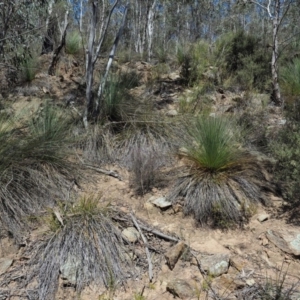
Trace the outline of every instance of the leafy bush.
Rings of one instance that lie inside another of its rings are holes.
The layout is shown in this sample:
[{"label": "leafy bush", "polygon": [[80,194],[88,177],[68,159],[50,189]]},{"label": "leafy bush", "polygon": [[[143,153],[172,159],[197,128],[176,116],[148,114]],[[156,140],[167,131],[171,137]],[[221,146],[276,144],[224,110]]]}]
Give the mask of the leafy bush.
[{"label": "leafy bush", "polygon": [[129,118],[129,115],[135,111],[136,107],[135,99],[129,92],[130,89],[138,86],[139,82],[138,75],[134,72],[128,72],[126,73],[121,73],[117,75],[111,77],[107,83],[104,95],[104,101],[103,106],[102,113],[108,120],[117,122],[125,120]]},{"label": "leafy bush", "polygon": [[184,210],[185,214],[192,214],[198,222],[215,226],[229,227],[234,224],[242,225],[249,217],[254,208],[253,204],[261,203],[265,203],[261,192],[260,185],[264,180],[264,176],[261,171],[261,167],[257,162],[255,158],[242,148],[242,142],[241,135],[237,127],[232,125],[228,120],[221,118],[203,117],[199,116],[188,128],[188,139],[184,149],[179,153],[183,160],[186,166],[178,177],[168,197],[173,203],[184,196]]},{"label": "leafy bush", "polygon": [[281,188],[283,197],[292,204],[294,203],[298,203],[300,199],[299,196],[300,189],[299,185],[300,175],[300,167],[299,163],[300,157],[300,127],[296,122],[291,122],[284,126],[281,130],[276,138],[270,143],[269,147],[271,152],[275,158],[276,162],[274,169],[274,178],[278,184]]},{"label": "leafy bush", "polygon": [[283,67],[281,72],[282,86],[283,90],[287,95],[292,96],[299,96],[300,92],[300,58],[296,58],[290,63]]},{"label": "leafy bush", "polygon": [[38,58],[35,56],[34,56],[26,58],[21,64],[20,69],[20,78],[22,82],[31,82],[35,77],[39,69],[39,65]]},{"label": "leafy bush", "polygon": [[257,89],[260,91],[264,91],[269,88],[271,73],[270,63],[271,59],[270,53],[258,37],[247,34],[243,31],[240,31],[234,34],[231,33],[223,36],[217,42],[216,56],[220,58],[220,63],[223,69],[223,81],[228,77],[232,77],[229,84],[232,85],[237,85],[243,89]]},{"label": "leafy bush", "polygon": [[213,62],[209,44],[202,40],[192,45],[182,45],[184,46],[179,45],[177,49],[177,61],[181,68],[181,78],[183,83],[187,85],[192,85],[198,82],[202,77],[203,73]]},{"label": "leafy bush", "polygon": [[82,52],[83,47],[82,42],[82,38],[79,31],[73,31],[69,33],[68,33],[66,37],[66,39],[65,50],[67,54],[75,55],[80,53],[81,52]]},{"label": "leafy bush", "polygon": [[0,208],[1,214],[0,219],[3,227],[10,232],[18,240],[24,235],[24,231],[28,230],[28,218],[32,215],[38,214],[41,209],[54,204],[57,198],[67,199],[70,191],[70,182],[74,177],[74,165],[68,159],[70,153],[68,148],[71,143],[69,134],[70,122],[67,118],[46,104],[41,114],[35,120],[17,125],[11,120],[7,120],[1,119],[0,131]]}]

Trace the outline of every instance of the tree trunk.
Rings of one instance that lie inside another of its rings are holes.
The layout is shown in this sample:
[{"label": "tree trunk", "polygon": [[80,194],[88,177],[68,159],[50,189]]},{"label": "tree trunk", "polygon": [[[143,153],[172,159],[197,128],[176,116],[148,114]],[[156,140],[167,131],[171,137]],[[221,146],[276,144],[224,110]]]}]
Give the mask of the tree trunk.
[{"label": "tree trunk", "polygon": [[86,129],[88,126],[88,117],[89,113],[92,109],[93,99],[92,91],[93,81],[93,74],[94,70],[93,57],[94,48],[95,34],[97,22],[97,1],[93,1],[92,4],[92,16],[90,24],[88,44],[86,54],[86,106],[84,112],[83,118],[83,122]]},{"label": "tree trunk", "polygon": [[154,29],[154,19],[156,3],[157,0],[154,0],[148,12],[147,28],[148,44],[148,61],[150,61],[152,54],[153,33]]},{"label": "tree trunk", "polygon": [[121,25],[115,39],[114,43],[110,52],[109,59],[107,64],[106,71],[102,79],[98,90],[97,97],[95,103],[95,112],[98,118],[102,104],[102,99],[103,93],[111,66],[113,61],[118,44],[124,28],[128,10],[129,3],[127,3],[124,10],[123,15],[123,17]]},{"label": "tree trunk", "polygon": [[281,106],[283,105],[283,102],[281,96],[278,78],[278,58],[279,54],[278,49],[279,44],[278,43],[278,31],[280,24],[280,0],[276,0],[275,5],[275,14],[273,18],[273,32],[272,39],[273,37],[272,58],[271,64],[272,72],[272,77],[273,91],[274,101],[276,105]]},{"label": "tree trunk", "polygon": [[62,30],[60,43],[56,49],[55,50],[52,59],[52,61],[48,70],[48,74],[54,76],[55,74],[56,67],[59,60],[59,55],[62,49],[65,45],[66,35],[67,28],[69,24],[68,22],[68,18],[69,12],[68,9],[65,14],[65,18],[63,28]]}]

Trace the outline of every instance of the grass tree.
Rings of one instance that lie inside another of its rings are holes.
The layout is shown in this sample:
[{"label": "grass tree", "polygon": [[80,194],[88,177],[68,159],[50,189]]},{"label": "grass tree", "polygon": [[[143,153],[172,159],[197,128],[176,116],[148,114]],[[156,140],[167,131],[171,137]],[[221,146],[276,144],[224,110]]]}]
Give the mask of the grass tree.
[{"label": "grass tree", "polygon": [[180,154],[183,159],[184,165],[183,169],[179,174],[175,184],[168,197],[174,204],[180,197],[184,197],[184,213],[194,215],[195,219],[202,224],[206,224],[223,227],[229,227],[235,224],[242,224],[249,216],[253,210],[256,204],[260,202],[265,203],[260,186],[265,180],[261,167],[255,158],[248,153],[242,146],[242,137],[240,131],[230,122],[226,119],[220,118],[205,117],[199,116],[188,128],[188,139],[184,149]]},{"label": "grass tree", "polygon": [[[38,278],[37,290],[39,295],[39,299],[54,299],[58,286],[60,273],[64,276],[65,272],[69,274],[68,280],[75,286],[78,294],[87,286],[94,283],[106,286],[108,288],[115,288],[115,285],[120,284],[136,271],[133,266],[130,256],[127,252],[120,230],[117,225],[113,222],[112,218],[114,211],[108,207],[99,207],[99,197],[95,197],[88,196],[80,199],[76,206],[65,205],[62,210],[56,209],[50,211],[46,220],[50,230],[47,236],[41,241],[34,244],[31,250],[34,254],[29,262],[30,268],[27,278],[28,283],[34,282],[35,278]],[[72,276],[70,277],[68,270],[72,270]]]},{"label": "grass tree", "polygon": [[0,208],[1,213],[0,216],[1,225],[13,235],[18,240],[23,236],[28,228],[29,218],[38,214],[41,209],[54,204],[56,198],[66,199],[69,193],[70,185],[69,179],[74,178],[73,170],[73,166],[68,159],[70,154],[68,147],[70,143],[69,133],[70,125],[68,118],[64,117],[57,111],[46,104],[39,116],[33,120],[15,123],[10,119],[2,118],[0,122]]}]

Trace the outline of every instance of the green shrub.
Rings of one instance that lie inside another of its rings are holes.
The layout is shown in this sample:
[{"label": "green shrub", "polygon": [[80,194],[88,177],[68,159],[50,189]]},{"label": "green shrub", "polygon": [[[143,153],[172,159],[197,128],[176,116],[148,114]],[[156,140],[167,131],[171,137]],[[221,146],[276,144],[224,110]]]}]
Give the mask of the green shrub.
[{"label": "green shrub", "polygon": [[187,85],[192,85],[199,82],[199,81],[203,76],[204,71],[211,65],[213,64],[212,53],[211,55],[210,45],[206,42],[202,40],[192,45],[179,45],[177,48],[177,61],[181,68],[181,78],[183,83]]},{"label": "green shrub", "polygon": [[82,52],[83,47],[82,42],[82,38],[79,31],[73,31],[69,33],[67,33],[66,39],[65,50],[67,54],[76,55]]},{"label": "green shrub", "polygon": [[1,119],[0,130],[0,209],[1,213],[0,218],[3,227],[13,235],[17,240],[23,237],[25,232],[29,229],[28,220],[30,216],[38,214],[41,209],[54,204],[57,198],[67,199],[70,192],[70,181],[74,176],[73,172],[75,169],[74,165],[69,160],[71,140],[69,135],[70,125],[69,119],[47,105],[36,119],[29,121],[29,124],[24,121],[20,124],[16,125],[12,120],[7,120]]},{"label": "green shrub", "polygon": [[31,82],[35,77],[39,69],[39,65],[38,58],[35,56],[34,56],[26,58],[21,64],[20,69],[20,77],[21,81],[26,82]]},{"label": "green shrub", "polygon": [[300,126],[295,122],[288,122],[280,131],[275,139],[273,139],[269,146],[269,148],[276,161],[274,169],[274,178],[278,184],[281,188],[283,197],[291,204],[299,202],[300,188],[299,184],[300,178],[300,163],[299,165],[300,157]]},{"label": "green shrub", "polygon": [[290,63],[289,63],[284,67],[282,69],[280,73],[281,77],[282,85],[281,85],[284,92],[285,93],[290,96],[299,96],[300,94],[300,58],[296,58]]},{"label": "green shrub", "polygon": [[104,93],[104,101],[102,111],[102,116],[111,121],[117,122],[124,121],[129,118],[129,115],[135,111],[136,107],[136,102],[133,96],[129,92],[130,89],[135,87],[139,85],[139,80],[137,74],[134,72],[129,72],[125,73],[119,73],[121,74],[111,76],[106,85]]},{"label": "green shrub", "polygon": [[240,32],[227,34],[221,37],[217,42],[217,48],[214,55],[219,58],[219,62],[223,70],[223,81],[231,77],[230,81],[228,85],[236,85],[244,90],[251,89],[256,89],[263,92],[269,88],[271,75],[271,66],[270,68],[271,55],[266,46],[264,46],[259,38],[248,34],[243,31],[238,31]]},{"label": "green shrub", "polygon": [[199,223],[215,226],[229,227],[233,224],[241,225],[248,220],[250,212],[254,204],[265,202],[259,186],[265,182],[262,167],[242,146],[242,136],[236,125],[223,118],[202,117],[201,116],[196,119],[194,123],[188,125],[188,139],[183,149],[179,154],[183,159],[185,166],[175,183],[168,197],[172,202],[176,202],[181,197],[185,197],[184,206],[184,210],[185,214],[192,214]]}]

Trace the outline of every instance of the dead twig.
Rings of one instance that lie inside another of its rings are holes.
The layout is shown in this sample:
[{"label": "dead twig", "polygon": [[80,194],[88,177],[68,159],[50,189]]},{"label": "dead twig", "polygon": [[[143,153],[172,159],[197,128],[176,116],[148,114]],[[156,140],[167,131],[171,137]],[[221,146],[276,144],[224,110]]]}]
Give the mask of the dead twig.
[{"label": "dead twig", "polygon": [[142,228],[142,229],[152,233],[157,236],[166,240],[173,241],[173,242],[177,242],[181,241],[180,239],[167,235],[157,230],[149,228],[145,226],[140,224],[140,228]]},{"label": "dead twig", "polygon": [[102,169],[92,166],[85,164],[84,165],[85,167],[89,169],[93,170],[99,173],[105,174],[106,175],[111,176],[120,180],[121,182],[122,180],[122,179],[120,175],[116,172],[112,170],[108,170]]},{"label": "dead twig", "polygon": [[149,270],[149,278],[150,282],[152,282],[153,276],[153,268],[151,259],[150,252],[147,246],[148,242],[144,235],[143,234],[141,229],[138,223],[132,213],[130,213],[131,218],[135,226],[139,232],[141,236],[144,243],[146,253],[148,262]]}]

